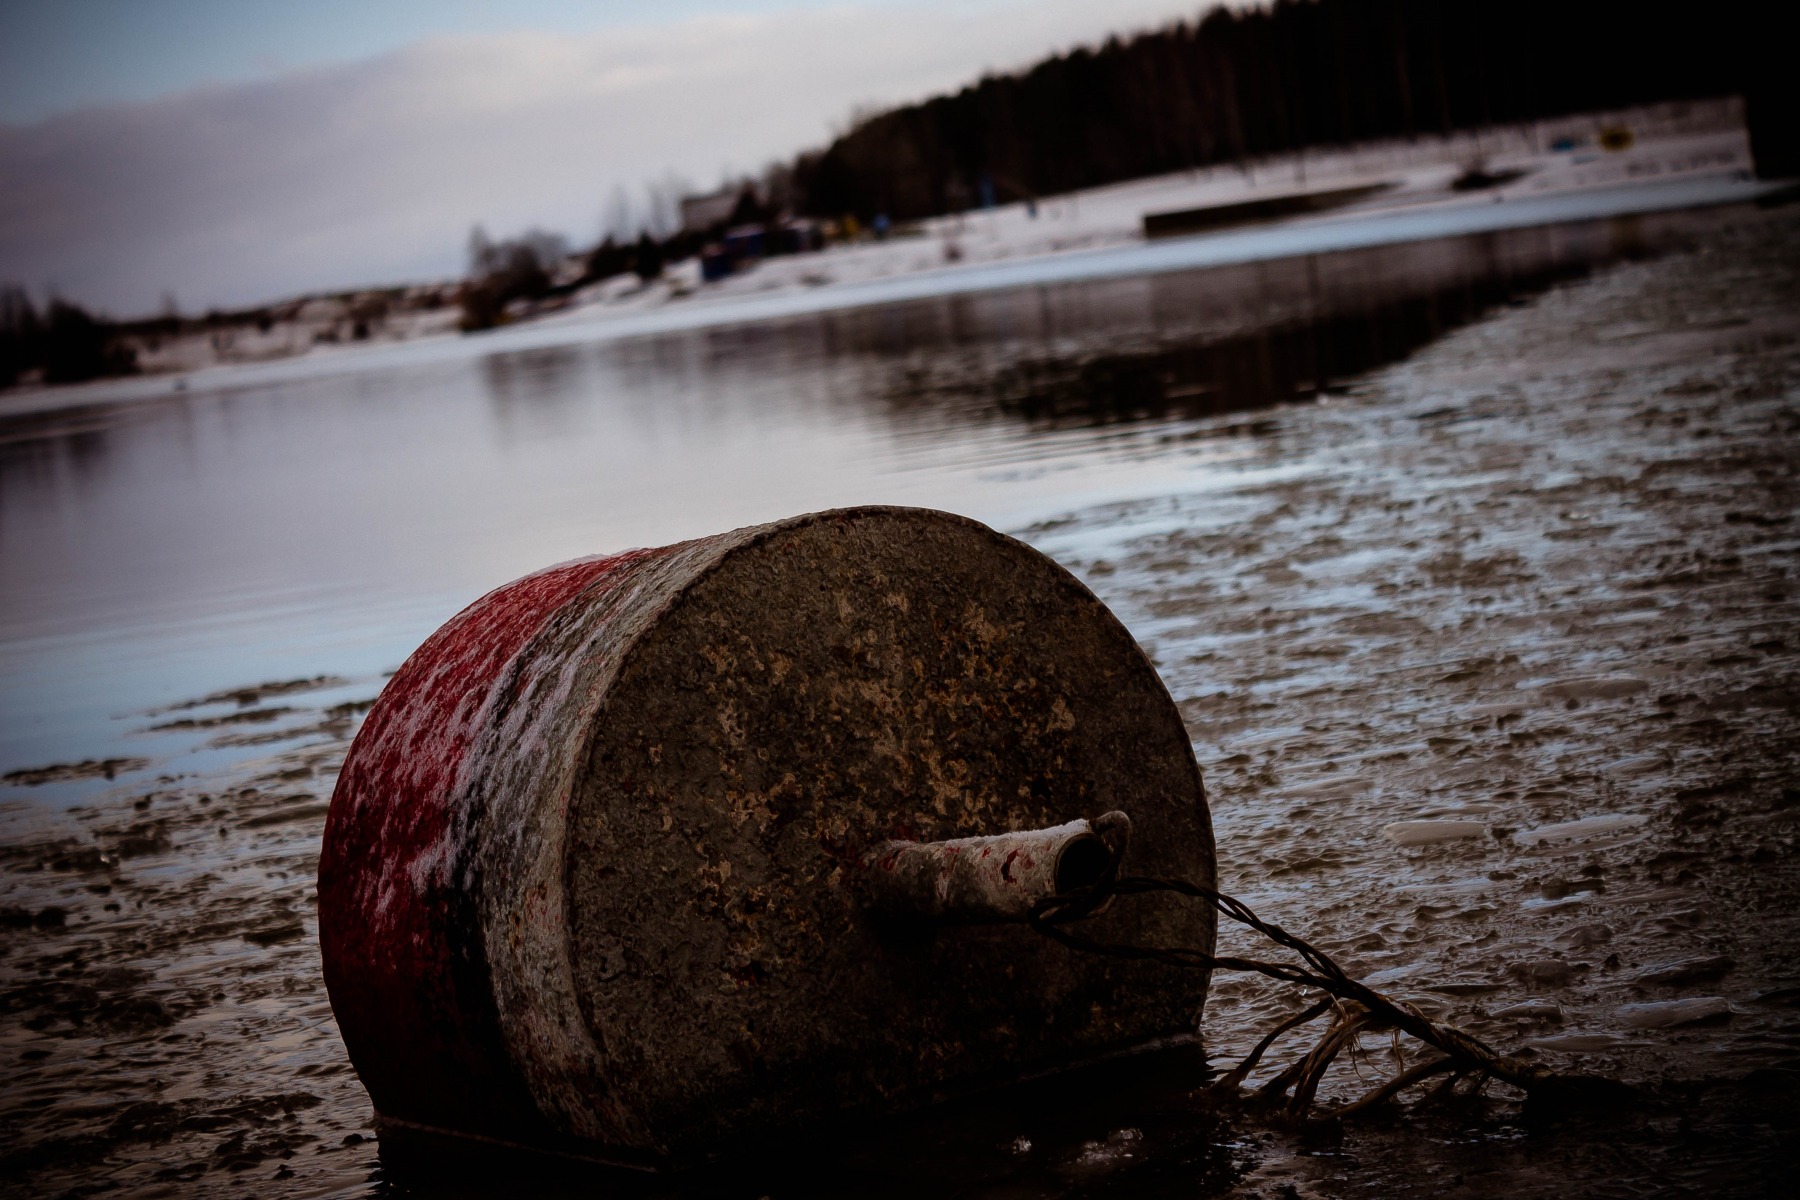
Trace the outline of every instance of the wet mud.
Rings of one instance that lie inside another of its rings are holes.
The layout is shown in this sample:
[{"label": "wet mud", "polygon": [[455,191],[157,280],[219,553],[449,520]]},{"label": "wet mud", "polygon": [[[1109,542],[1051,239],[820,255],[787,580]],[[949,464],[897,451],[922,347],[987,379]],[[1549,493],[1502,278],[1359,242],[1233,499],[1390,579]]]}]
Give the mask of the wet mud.
[{"label": "wet mud", "polygon": [[33,787],[45,784],[94,779],[112,780],[119,774],[139,771],[149,766],[149,760],[133,757],[125,758],[87,759],[74,763],[62,763],[36,768],[28,768],[11,771],[0,777],[0,784],[19,787]]},{"label": "wet mud", "polygon": [[[1278,405],[1238,433],[1247,454],[1191,492],[1085,509],[1022,532],[1089,582],[1150,652],[1186,718],[1214,805],[1222,886],[1395,994],[1540,1062],[1614,1076],[1635,1089],[1617,1104],[1541,1112],[1505,1091],[1420,1093],[1368,1120],[1298,1129],[1211,1104],[1198,1060],[1086,1077],[863,1131],[833,1130],[753,1166],[647,1190],[748,1195],[1721,1196],[1777,1195],[1800,1146],[1800,622],[1796,621],[1800,440],[1800,215],[1781,210],[1726,220],[1688,251],[1610,268],[1468,325],[1317,402]],[[107,789],[67,813],[14,804],[0,818],[0,1187],[23,1195],[516,1195],[523,1167],[384,1157],[320,983],[313,885],[326,802],[366,699],[326,704],[299,682],[224,693],[142,718],[260,754],[219,774]],[[1225,1067],[1302,1001],[1293,991],[1221,975],[1204,1022],[1210,1064]],[[1396,1066],[1390,1039],[1368,1038],[1321,1092],[1340,1104]],[[594,1178],[530,1170],[534,1190],[594,1194]],[[46,769],[103,779],[100,763]],[[1221,950],[1252,948],[1223,930]]]}]

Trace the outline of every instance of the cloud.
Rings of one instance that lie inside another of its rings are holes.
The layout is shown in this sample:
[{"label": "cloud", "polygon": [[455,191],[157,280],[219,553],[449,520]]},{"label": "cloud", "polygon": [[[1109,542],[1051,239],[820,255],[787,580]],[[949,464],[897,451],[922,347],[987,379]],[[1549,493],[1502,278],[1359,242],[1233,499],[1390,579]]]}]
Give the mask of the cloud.
[{"label": "cloud", "polygon": [[673,170],[703,185],[825,141],[856,105],[902,102],[1029,62],[1047,52],[1192,14],[1199,6],[1156,0],[998,2],[974,6],[930,0],[915,4],[713,17],[571,37],[529,33],[434,39],[374,59],[59,116],[31,126],[0,126],[0,276],[120,313],[149,312],[170,289],[189,307],[246,304],[303,291],[455,275],[469,229],[476,221],[503,235],[536,224],[591,242],[607,195]]}]

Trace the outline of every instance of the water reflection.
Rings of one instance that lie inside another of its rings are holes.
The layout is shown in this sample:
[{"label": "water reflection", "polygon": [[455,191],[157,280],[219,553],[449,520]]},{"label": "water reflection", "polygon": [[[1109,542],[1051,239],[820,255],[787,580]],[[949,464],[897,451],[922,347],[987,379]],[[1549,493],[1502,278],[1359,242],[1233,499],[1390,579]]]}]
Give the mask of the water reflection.
[{"label": "water reflection", "polygon": [[583,395],[584,371],[584,351],[578,347],[556,346],[491,356],[481,361],[486,386],[503,427],[510,428],[513,423],[544,432],[563,433],[576,426],[573,412]]},{"label": "water reflection", "polygon": [[[768,369],[779,355],[850,376],[838,393],[858,405],[878,402],[896,427],[979,424],[1003,412],[1055,427],[1250,410],[1316,395],[1371,369],[1399,359],[1480,313],[1620,259],[1640,255],[1679,239],[1695,217],[1638,217],[1529,229],[1145,277],[944,298],[708,333],[701,338],[701,371],[715,380]],[[678,339],[640,339],[662,358]]]},{"label": "water reflection", "polygon": [[657,544],[832,505],[886,502],[950,508],[1007,528],[1096,500],[1194,490],[1222,471],[1272,465],[1279,414],[1258,422],[1231,418],[1325,391],[1410,351],[1486,309],[1616,259],[1669,245],[1718,216],[1698,212],[1553,226],[1188,271],[956,295],[617,341],[550,346],[468,358],[459,342],[391,368],[190,391],[143,402],[0,419],[0,773],[69,758],[138,755],[142,711],[262,680],[330,675],[376,678],[474,594],[549,562],[634,545]]}]

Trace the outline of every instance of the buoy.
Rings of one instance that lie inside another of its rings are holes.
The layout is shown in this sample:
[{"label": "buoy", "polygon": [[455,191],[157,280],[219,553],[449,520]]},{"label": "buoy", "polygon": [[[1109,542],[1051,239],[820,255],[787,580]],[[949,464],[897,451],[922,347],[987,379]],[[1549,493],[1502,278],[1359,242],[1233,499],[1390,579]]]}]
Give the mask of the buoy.
[{"label": "buoy", "polygon": [[[352,745],[333,796],[319,867],[319,921],[326,985],[349,1054],[375,1105],[383,1131],[499,1142],[649,1169],[693,1165],[843,1114],[881,1115],[1197,1034],[1208,978],[1164,964],[1083,956],[1020,925],[1039,900],[1091,881],[1123,852],[1133,871],[1214,881],[1214,850],[1203,786],[1180,715],[1149,661],[1120,622],[1077,579],[1032,548],[967,519],[928,510],[870,507],[819,513],[679,544],[556,565],[487,593],[433,634],[387,683]],[[1112,941],[1213,947],[1214,915],[1202,906],[1103,907],[1082,928]]]}]

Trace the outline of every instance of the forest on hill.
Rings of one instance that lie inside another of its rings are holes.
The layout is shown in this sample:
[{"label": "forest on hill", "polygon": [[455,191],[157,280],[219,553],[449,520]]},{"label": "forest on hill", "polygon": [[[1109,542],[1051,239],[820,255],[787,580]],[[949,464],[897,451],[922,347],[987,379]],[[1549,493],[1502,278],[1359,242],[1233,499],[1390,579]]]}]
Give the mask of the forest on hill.
[{"label": "forest on hill", "polygon": [[[736,205],[710,228],[611,237],[584,255],[576,278],[551,279],[567,245],[537,231],[496,244],[475,233],[468,278],[455,293],[464,331],[483,330],[605,278],[632,271],[647,281],[720,238],[728,227],[761,228],[769,234],[760,253],[795,252],[781,240],[785,217],[856,217],[866,227],[963,211],[983,204],[1049,196],[1151,175],[1384,138],[1434,136],[1492,125],[1686,99],[1744,95],[1759,172],[1800,176],[1800,156],[1792,120],[1791,41],[1775,23],[1781,4],[1716,0],[1701,11],[1617,0],[1275,0],[1214,8],[1203,17],[1057,55],[1015,73],[990,75],[955,92],[864,116],[830,144],[769,168],[761,180],[740,180]],[[173,313],[120,325],[56,299],[40,313],[23,287],[0,287],[0,388],[29,379],[61,383],[136,370],[132,339],[163,339],[249,324],[265,329],[276,318],[271,307],[188,319]],[[351,314],[347,326],[358,339],[380,319]],[[346,298],[386,312],[389,298]],[[436,289],[423,289],[431,305],[443,302]]]},{"label": "forest on hill", "polygon": [[1729,0],[1697,10],[1600,0],[1278,0],[1270,6],[1218,7],[1202,19],[1062,54],[1015,74],[990,76],[959,91],[865,117],[825,149],[802,154],[792,163],[788,185],[796,209],[819,216],[884,213],[899,221],[959,211],[988,198],[1023,199],[1217,163],[1386,137],[1424,135],[1651,102],[1755,92],[1775,31],[1757,29],[1759,5]]}]

